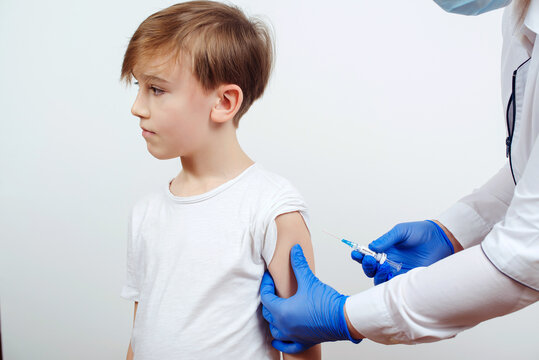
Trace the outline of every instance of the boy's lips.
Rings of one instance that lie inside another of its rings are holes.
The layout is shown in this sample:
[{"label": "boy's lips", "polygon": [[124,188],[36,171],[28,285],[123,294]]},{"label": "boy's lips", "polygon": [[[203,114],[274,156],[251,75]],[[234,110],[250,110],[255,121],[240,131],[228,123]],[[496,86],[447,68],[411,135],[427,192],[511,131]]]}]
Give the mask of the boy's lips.
[{"label": "boy's lips", "polygon": [[150,136],[154,134],[155,134],[155,132],[148,130],[143,127],[141,127],[142,131],[142,136],[145,137]]}]

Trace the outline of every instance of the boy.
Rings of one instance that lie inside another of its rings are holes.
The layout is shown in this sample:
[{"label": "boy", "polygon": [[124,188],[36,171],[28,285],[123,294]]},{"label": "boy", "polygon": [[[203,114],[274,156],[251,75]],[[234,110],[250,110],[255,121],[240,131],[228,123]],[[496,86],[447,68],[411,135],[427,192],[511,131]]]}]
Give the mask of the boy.
[{"label": "boy", "polygon": [[[122,78],[128,82],[134,77],[140,87],[131,112],[138,117],[149,152],[158,159],[181,158],[182,171],[159,192],[148,197],[134,207],[131,217],[127,265],[127,280],[121,296],[135,302],[134,326],[127,358],[150,359],[279,359],[279,354],[271,347],[269,331],[260,311],[259,285],[264,271],[268,269],[275,280],[277,292],[286,297],[294,295],[297,285],[290,265],[289,252],[294,244],[301,243],[310,264],[314,264],[310,235],[305,222],[306,208],[301,196],[286,180],[254,163],[241,149],[236,137],[238,122],[254,101],[262,95],[271,71],[273,50],[270,36],[262,23],[249,19],[237,8],[210,1],[196,1],[174,5],[150,16],[137,29],[127,48],[122,68]],[[296,356],[284,355],[288,358],[320,359],[320,349],[318,345]]]}]

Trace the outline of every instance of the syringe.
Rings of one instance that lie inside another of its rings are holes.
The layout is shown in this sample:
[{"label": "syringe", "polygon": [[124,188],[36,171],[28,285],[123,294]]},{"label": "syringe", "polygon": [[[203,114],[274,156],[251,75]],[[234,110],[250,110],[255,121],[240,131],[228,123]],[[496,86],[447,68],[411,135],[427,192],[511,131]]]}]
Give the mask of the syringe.
[{"label": "syringe", "polygon": [[324,230],[327,234],[341,240],[342,242],[356,250],[361,253],[365,255],[369,255],[375,258],[377,262],[381,265],[384,263],[386,263],[391,266],[394,270],[398,272],[402,268],[402,264],[393,261],[387,258],[387,253],[377,253],[371,250],[367,247],[336,236]]}]

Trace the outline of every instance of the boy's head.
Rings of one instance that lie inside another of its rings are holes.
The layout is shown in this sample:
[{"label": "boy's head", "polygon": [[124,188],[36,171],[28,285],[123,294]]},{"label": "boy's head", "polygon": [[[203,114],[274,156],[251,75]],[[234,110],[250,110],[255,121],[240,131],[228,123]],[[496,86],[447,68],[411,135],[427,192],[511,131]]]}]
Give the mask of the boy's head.
[{"label": "boy's head", "polygon": [[130,41],[124,57],[121,76],[123,80],[130,82],[132,76],[137,76],[137,71],[144,73],[154,73],[171,69],[176,65],[187,67],[205,92],[210,92],[225,84],[236,84],[241,93],[238,106],[233,116],[233,124],[237,127],[240,119],[247,111],[253,102],[262,95],[269,79],[273,61],[273,48],[270,34],[262,22],[246,18],[242,11],[234,7],[211,1],[193,1],[174,5],[149,16],[137,29]]}]

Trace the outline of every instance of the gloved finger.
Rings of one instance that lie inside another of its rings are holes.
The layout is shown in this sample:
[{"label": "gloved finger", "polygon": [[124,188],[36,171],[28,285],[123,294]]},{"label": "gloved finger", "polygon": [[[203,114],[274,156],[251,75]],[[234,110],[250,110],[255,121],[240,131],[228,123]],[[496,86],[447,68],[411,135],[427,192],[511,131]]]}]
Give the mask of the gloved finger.
[{"label": "gloved finger", "polygon": [[356,261],[361,264],[364,257],[364,254],[363,254],[356,250],[353,250],[351,253],[351,255],[352,259]]},{"label": "gloved finger", "polygon": [[273,317],[268,309],[264,306],[262,308],[262,313],[265,320],[269,323],[273,323]]},{"label": "gloved finger", "polygon": [[405,234],[402,230],[404,224],[397,224],[388,232],[377,239],[373,241],[368,245],[369,249],[370,249],[376,252],[384,252],[391,247],[405,240]]},{"label": "gloved finger", "polygon": [[267,270],[263,276],[261,283],[260,289],[261,299],[262,304],[266,307],[269,312],[271,312],[284,300],[275,295],[275,285],[271,276]]},{"label": "gloved finger", "polygon": [[274,339],[282,341],[285,340],[282,335],[280,331],[273,325],[270,322],[269,326],[271,334]]},{"label": "gloved finger", "polygon": [[291,257],[291,263],[296,279],[298,286],[298,290],[302,288],[302,287],[305,282],[309,283],[314,275],[311,270],[303,253],[301,246],[297,244],[292,247],[290,255]]},{"label": "gloved finger", "polygon": [[301,352],[306,350],[313,345],[308,346],[300,343],[294,342],[285,342],[277,340],[273,340],[272,342],[272,346],[279,351],[283,352],[284,353],[293,354]]},{"label": "gloved finger", "polygon": [[375,258],[369,255],[365,255],[363,259],[362,264],[363,270],[366,276],[371,278],[375,276],[377,273],[379,265]]},{"label": "gloved finger", "polygon": [[380,265],[378,270],[375,276],[374,277],[374,284],[377,285],[386,281],[389,280],[388,277],[391,272],[391,268],[387,263],[383,263],[385,264]]}]

